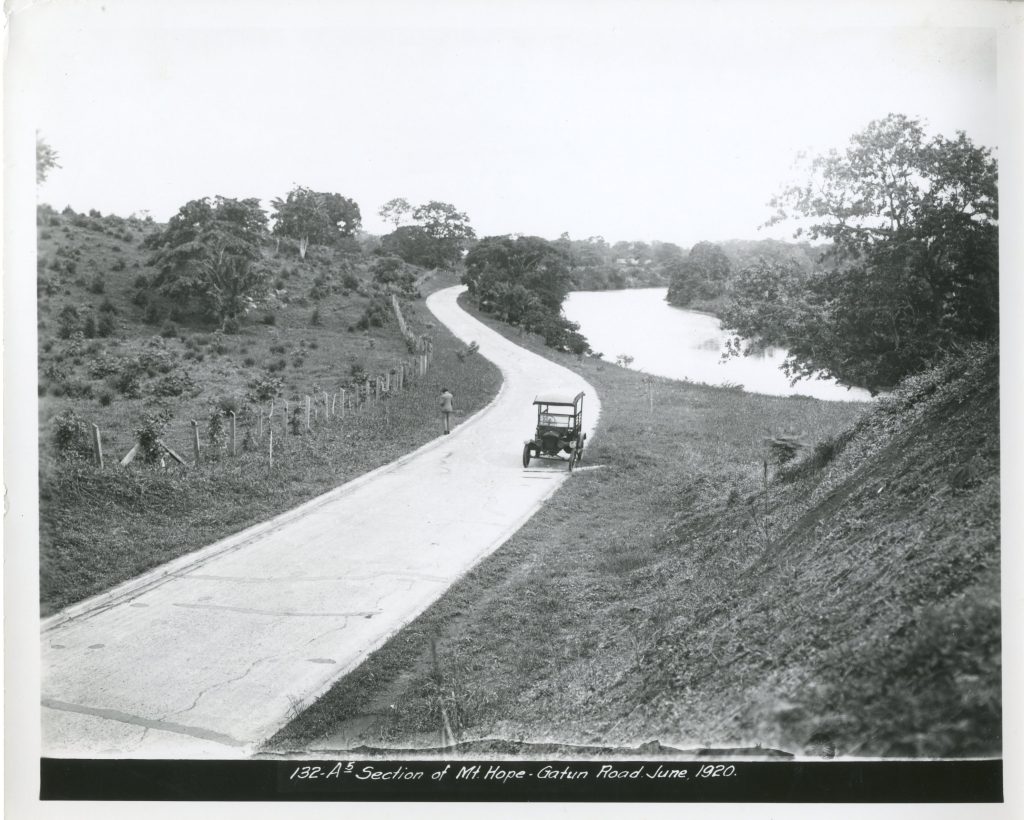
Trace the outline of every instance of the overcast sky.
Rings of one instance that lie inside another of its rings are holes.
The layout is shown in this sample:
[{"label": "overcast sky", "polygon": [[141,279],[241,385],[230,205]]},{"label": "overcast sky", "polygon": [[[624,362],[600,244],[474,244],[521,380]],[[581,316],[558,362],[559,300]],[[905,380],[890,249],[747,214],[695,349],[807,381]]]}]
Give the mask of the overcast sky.
[{"label": "overcast sky", "polygon": [[362,209],[365,229],[383,232],[377,209],[391,197],[449,201],[468,213],[479,235],[512,233],[677,241],[765,236],[757,228],[770,215],[765,202],[789,176],[796,152],[844,146],[850,135],[889,111],[923,117],[934,133],[964,130],[978,144],[997,146],[996,37],[981,14],[925,15],[904,4],[834,6],[831,12],[774,3],[491,3],[441,2],[407,6],[396,3],[167,3],[54,0],[16,13],[11,33],[20,86],[31,100],[36,126],[60,154],[61,165],[39,191],[44,202],[125,215],[146,209],[163,221],[190,199],[218,194],[269,200],[297,184],[354,197]]}]

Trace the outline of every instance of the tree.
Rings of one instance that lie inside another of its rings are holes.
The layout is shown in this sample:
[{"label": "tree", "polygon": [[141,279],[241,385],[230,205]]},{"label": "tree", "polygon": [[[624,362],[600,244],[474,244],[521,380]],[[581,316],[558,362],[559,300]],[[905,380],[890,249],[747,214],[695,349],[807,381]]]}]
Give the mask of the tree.
[{"label": "tree", "polygon": [[58,152],[49,145],[38,131],[36,137],[36,180],[38,185],[43,183],[52,169],[61,167],[58,162],[59,156]]},{"label": "tree", "polygon": [[484,238],[470,251],[465,260],[466,270],[463,279],[470,294],[483,305],[492,298],[497,284],[520,285],[536,297],[540,305],[556,315],[561,309],[562,303],[572,284],[569,272],[569,260],[555,245],[539,237],[521,236],[514,239],[510,235]]},{"label": "tree", "polygon": [[267,218],[256,198],[239,200],[218,196],[212,201],[208,198],[193,200],[182,206],[164,229],[146,237],[146,246],[154,250],[149,263],[159,268],[152,284],[158,291],[172,298],[197,301],[223,323],[241,314],[265,294],[268,278],[261,263],[261,246],[267,235]]},{"label": "tree", "polygon": [[464,281],[471,296],[482,310],[493,314],[502,320],[544,335],[547,345],[580,353],[589,349],[585,338],[578,333],[578,324],[570,322],[561,314],[562,303],[572,284],[568,256],[553,243],[538,237],[526,236],[499,236],[483,238],[466,254]]},{"label": "tree", "polygon": [[404,198],[399,197],[392,199],[387,202],[379,209],[378,214],[385,222],[391,222],[396,230],[403,220],[407,218],[412,210],[410,203]]},{"label": "tree", "polygon": [[741,337],[788,347],[792,372],[799,376],[817,372],[876,392],[891,387],[903,377],[924,368],[965,342],[995,338],[998,333],[998,247],[997,164],[987,149],[974,146],[962,131],[953,139],[927,136],[920,121],[892,114],[853,136],[845,152],[832,151],[811,161],[806,183],[787,188],[771,201],[777,212],[772,221],[800,219],[812,239],[830,239],[826,268],[801,278],[786,272],[786,264],[776,262],[771,271],[785,286],[767,288],[768,269],[756,266],[741,275],[734,303],[723,317],[723,324]]},{"label": "tree", "polygon": [[454,205],[438,201],[431,201],[415,208],[412,213],[413,218],[433,242],[433,255],[436,267],[453,267],[461,258],[464,251],[475,237],[475,233],[470,225],[468,215],[457,210]]},{"label": "tree", "polygon": [[684,259],[676,263],[666,298],[672,304],[685,307],[692,305],[695,301],[715,299],[725,292],[731,274],[731,265],[722,248],[712,242],[698,242]]},{"label": "tree", "polygon": [[272,202],[274,213],[274,234],[298,240],[300,250],[300,257],[304,259],[309,244],[332,245],[340,238],[352,236],[361,224],[361,215],[358,203],[337,193],[316,192],[301,186],[296,186],[287,195],[286,199],[275,198]]}]

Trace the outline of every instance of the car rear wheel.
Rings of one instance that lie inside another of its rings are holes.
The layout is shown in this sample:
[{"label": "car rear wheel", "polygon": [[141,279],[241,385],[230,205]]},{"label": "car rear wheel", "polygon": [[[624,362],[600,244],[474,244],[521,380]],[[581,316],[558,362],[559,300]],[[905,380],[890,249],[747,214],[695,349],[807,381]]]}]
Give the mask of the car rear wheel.
[{"label": "car rear wheel", "polygon": [[524,445],[522,457],[522,462],[524,468],[528,467],[531,459],[531,448],[529,443]]}]

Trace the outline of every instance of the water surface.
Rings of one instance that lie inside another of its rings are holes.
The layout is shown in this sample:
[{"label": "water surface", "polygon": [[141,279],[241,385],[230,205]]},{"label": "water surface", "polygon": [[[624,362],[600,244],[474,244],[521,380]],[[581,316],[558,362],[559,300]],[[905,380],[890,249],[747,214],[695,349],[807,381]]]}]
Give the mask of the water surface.
[{"label": "water surface", "polygon": [[579,324],[594,350],[603,353],[606,360],[614,362],[619,355],[633,356],[631,367],[656,375],[716,385],[741,385],[748,392],[782,396],[800,394],[828,400],[865,401],[871,399],[868,391],[843,387],[831,380],[801,380],[791,387],[789,380],[779,368],[786,356],[785,350],[773,348],[748,356],[721,360],[726,338],[718,319],[710,315],[671,306],[665,301],[666,288],[571,292],[564,303],[565,316]]}]

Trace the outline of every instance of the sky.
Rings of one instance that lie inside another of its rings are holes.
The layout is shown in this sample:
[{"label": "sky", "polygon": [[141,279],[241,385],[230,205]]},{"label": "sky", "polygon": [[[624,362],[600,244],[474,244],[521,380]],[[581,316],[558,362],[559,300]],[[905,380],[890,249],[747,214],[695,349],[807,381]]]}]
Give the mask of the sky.
[{"label": "sky", "polygon": [[793,177],[796,153],[842,147],[872,120],[894,111],[925,119],[932,134],[964,130],[977,144],[998,147],[996,34],[978,2],[941,15],[910,4],[836,4],[829,13],[808,5],[732,2],[471,3],[443,0],[429,4],[291,2],[124,3],[117,0],[50,0],[15,12],[10,31],[18,88],[29,101],[33,124],[60,154],[60,165],[40,189],[39,198],[55,206],[127,214],[145,210],[162,222],[190,199],[216,195],[272,199],[299,185],[352,197],[361,207],[364,228],[378,234],[388,229],[376,213],[385,200],[401,196],[415,204],[442,199],[467,213],[479,236],[508,233],[679,242],[790,235],[790,226],[758,230],[770,215],[767,199]]}]

